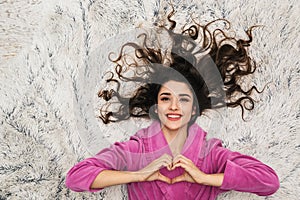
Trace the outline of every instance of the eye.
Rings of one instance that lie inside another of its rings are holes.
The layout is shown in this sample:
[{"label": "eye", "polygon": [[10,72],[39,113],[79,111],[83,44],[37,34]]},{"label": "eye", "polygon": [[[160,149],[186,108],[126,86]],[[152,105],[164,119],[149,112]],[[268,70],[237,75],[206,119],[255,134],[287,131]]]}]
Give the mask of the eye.
[{"label": "eye", "polygon": [[164,101],[169,101],[171,99],[168,97],[163,97],[159,100]]},{"label": "eye", "polygon": [[185,103],[190,101],[190,99],[186,98],[180,98],[179,100],[180,102],[184,102]]}]

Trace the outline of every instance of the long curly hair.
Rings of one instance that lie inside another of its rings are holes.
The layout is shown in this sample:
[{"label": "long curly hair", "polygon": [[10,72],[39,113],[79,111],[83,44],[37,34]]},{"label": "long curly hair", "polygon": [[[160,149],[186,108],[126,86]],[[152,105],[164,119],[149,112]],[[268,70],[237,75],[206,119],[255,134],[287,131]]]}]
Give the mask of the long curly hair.
[{"label": "long curly hair", "polygon": [[[130,42],[123,45],[117,58],[113,59],[109,56],[110,60],[115,63],[115,67],[113,71],[109,71],[110,76],[106,80],[107,83],[116,83],[117,89],[104,89],[99,91],[98,96],[107,102],[100,109],[100,117],[105,124],[127,119],[131,117],[144,118],[150,118],[159,119],[153,108],[157,103],[157,96],[161,86],[168,81],[173,80],[187,83],[190,87],[194,95],[194,104],[197,109],[196,115],[192,117],[190,124],[194,123],[198,116],[202,115],[206,110],[219,108],[227,106],[232,107],[240,106],[242,111],[242,119],[244,115],[244,110],[252,110],[254,107],[254,101],[251,95],[254,90],[260,93],[254,85],[249,90],[243,90],[241,86],[241,78],[254,73],[256,69],[256,63],[251,58],[247,49],[252,41],[252,30],[255,26],[250,27],[246,32],[248,39],[238,39],[229,36],[230,22],[224,19],[218,19],[203,25],[195,22],[187,27],[183,27],[179,33],[175,33],[177,22],[171,19],[174,14],[174,10],[167,15],[168,25],[156,25],[156,34],[168,33],[168,41],[171,47],[166,49],[161,46],[153,44],[158,41],[146,33],[142,33],[137,37],[142,39],[141,44]],[[136,89],[128,96],[122,95],[122,89],[121,85],[126,82],[132,82],[138,85]],[[226,25],[224,29],[217,28],[210,30],[213,25],[218,22],[222,22]],[[114,97],[117,104],[117,109],[110,109],[112,104],[111,102]],[[125,52],[125,48],[130,48],[135,52],[131,55]]]}]

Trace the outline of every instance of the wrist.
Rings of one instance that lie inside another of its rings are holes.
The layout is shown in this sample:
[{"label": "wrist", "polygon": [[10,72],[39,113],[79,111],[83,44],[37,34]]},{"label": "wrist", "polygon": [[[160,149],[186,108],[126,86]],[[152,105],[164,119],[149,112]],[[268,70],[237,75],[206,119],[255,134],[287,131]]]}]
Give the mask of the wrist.
[{"label": "wrist", "polygon": [[224,174],[222,173],[218,173],[220,174],[206,174],[203,176],[202,183],[200,183],[204,185],[215,186],[220,187],[222,185],[224,177]]},{"label": "wrist", "polygon": [[195,178],[196,183],[203,185],[207,185],[209,181],[209,174],[206,174],[202,172],[197,178],[196,180]]},{"label": "wrist", "polygon": [[132,178],[132,182],[140,182],[144,181],[144,177],[142,175],[139,171],[130,171],[132,172],[128,172],[130,173]]}]

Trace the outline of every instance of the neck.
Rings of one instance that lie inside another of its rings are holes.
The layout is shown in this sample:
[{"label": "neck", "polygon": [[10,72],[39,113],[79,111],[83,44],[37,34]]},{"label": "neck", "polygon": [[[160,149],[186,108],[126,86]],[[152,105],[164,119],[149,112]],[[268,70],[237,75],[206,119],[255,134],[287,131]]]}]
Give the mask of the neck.
[{"label": "neck", "polygon": [[162,130],[165,137],[167,141],[173,155],[175,156],[181,153],[182,149],[184,145],[188,134],[187,127],[184,127],[178,130],[168,130],[163,127]]}]

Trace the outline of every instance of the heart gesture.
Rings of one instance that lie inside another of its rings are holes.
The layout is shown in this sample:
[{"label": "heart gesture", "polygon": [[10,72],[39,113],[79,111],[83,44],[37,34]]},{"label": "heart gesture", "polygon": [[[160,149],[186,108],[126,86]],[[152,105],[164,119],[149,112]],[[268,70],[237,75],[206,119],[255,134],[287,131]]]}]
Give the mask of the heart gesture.
[{"label": "heart gesture", "polygon": [[[157,180],[165,182],[169,184],[185,181],[199,184],[215,186],[221,186],[224,178],[224,173],[216,174],[206,174],[199,169],[191,160],[182,155],[178,155],[173,158],[169,155],[165,154],[164,155],[153,161],[143,169],[135,173],[139,175],[139,181],[153,181]],[[181,175],[172,179],[169,178],[161,174],[159,171],[163,167],[167,167],[167,169],[171,171],[178,167],[184,168],[184,173]]]},{"label": "heart gesture", "polygon": [[178,167],[182,167],[185,170],[183,174],[179,176],[172,179],[172,183],[180,182],[182,181],[186,181],[188,182],[202,184],[205,176],[207,175],[201,171],[191,160],[182,155],[177,155],[173,160],[173,165],[171,169],[172,170]]}]

